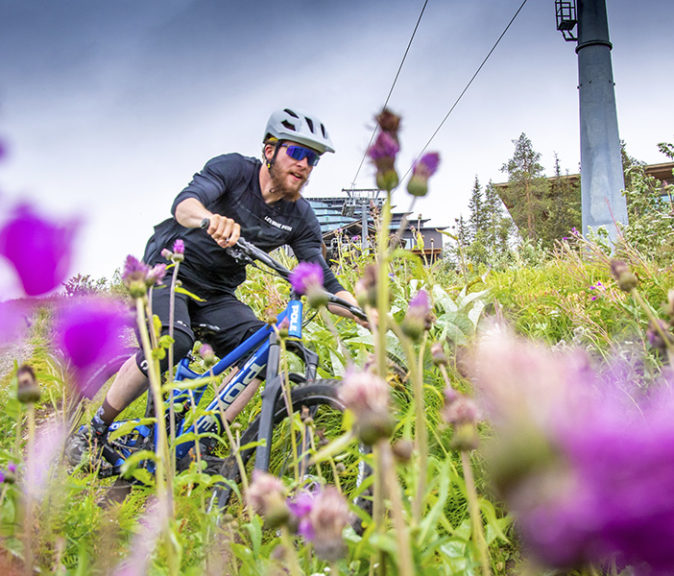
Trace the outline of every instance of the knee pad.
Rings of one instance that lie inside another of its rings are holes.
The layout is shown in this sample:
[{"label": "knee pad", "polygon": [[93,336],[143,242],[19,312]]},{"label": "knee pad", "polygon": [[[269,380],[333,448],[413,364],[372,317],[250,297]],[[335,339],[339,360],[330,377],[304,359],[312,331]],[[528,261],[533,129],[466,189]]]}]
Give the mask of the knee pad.
[{"label": "knee pad", "polygon": [[[174,330],[174,342],[173,346],[175,363],[185,356],[193,349],[194,342],[191,336],[180,330]],[[147,377],[148,374],[148,365],[142,348],[139,348],[135,356],[135,360],[138,367]],[[160,370],[163,374],[168,368],[168,353],[160,362]]]}]

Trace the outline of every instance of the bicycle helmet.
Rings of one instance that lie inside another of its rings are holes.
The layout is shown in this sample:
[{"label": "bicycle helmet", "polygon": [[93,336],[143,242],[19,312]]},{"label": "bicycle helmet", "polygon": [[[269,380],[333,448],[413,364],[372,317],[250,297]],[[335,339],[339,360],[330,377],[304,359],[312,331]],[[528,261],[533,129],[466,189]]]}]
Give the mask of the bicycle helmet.
[{"label": "bicycle helmet", "polygon": [[318,118],[290,108],[285,108],[272,113],[267,123],[264,141],[267,142],[271,137],[280,140],[289,140],[308,146],[322,154],[326,152],[336,152],[324,125]]}]

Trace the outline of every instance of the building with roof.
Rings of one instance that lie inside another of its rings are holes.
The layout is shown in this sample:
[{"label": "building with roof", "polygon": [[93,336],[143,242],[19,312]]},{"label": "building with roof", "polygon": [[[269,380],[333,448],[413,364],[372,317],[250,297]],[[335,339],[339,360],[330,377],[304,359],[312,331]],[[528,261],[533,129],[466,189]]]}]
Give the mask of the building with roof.
[{"label": "building with roof", "polygon": [[[375,191],[368,195],[351,195],[346,197],[307,197],[318,219],[325,244],[328,249],[328,257],[333,256],[340,243],[359,243],[365,248],[372,245],[376,233],[375,218],[382,208],[384,200]],[[430,263],[441,257],[443,245],[443,237],[440,231],[446,227],[432,227],[427,225],[429,218],[423,218],[421,214],[415,215],[409,212],[396,211],[394,206],[389,230],[391,235],[398,233],[402,229],[401,239],[404,247],[422,256]],[[365,233],[363,232],[364,222],[367,222]],[[362,213],[364,208],[366,213],[364,219]],[[421,243],[417,235],[417,231],[421,237]]]}]

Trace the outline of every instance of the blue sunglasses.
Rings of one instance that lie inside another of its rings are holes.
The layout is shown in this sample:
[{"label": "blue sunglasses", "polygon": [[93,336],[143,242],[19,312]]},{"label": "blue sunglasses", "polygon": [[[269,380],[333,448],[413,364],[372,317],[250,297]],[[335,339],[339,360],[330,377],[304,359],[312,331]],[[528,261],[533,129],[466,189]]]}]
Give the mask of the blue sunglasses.
[{"label": "blue sunglasses", "polygon": [[300,161],[306,158],[309,165],[313,167],[317,165],[320,159],[320,155],[316,152],[307,148],[301,146],[295,145],[282,144],[282,146],[286,148],[286,154],[295,160]]}]

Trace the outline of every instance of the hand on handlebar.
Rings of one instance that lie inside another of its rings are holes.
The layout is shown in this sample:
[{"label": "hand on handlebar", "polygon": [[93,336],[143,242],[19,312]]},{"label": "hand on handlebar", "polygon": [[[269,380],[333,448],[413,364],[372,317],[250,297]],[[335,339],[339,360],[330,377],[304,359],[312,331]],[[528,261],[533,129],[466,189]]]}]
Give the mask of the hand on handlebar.
[{"label": "hand on handlebar", "polygon": [[240,225],[232,219],[214,213],[209,219],[208,226],[206,229],[208,234],[215,240],[217,244],[223,248],[227,248],[236,244],[240,236]]}]

